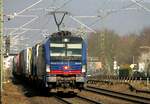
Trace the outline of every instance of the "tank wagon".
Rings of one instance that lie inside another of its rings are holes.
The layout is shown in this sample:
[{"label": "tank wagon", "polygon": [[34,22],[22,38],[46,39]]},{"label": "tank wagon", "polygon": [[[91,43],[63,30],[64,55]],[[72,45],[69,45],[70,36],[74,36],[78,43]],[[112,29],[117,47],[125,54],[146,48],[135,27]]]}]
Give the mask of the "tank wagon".
[{"label": "tank wagon", "polygon": [[[19,55],[19,60],[14,59],[15,65],[15,63],[19,63],[19,67],[15,67],[13,73],[15,74],[19,73],[20,76],[23,77],[27,78],[30,82],[34,83],[34,86],[39,86],[43,88],[47,89],[52,92],[75,92],[75,93],[83,89],[84,85],[86,81],[87,64],[86,53],[86,48],[87,46],[85,41],[79,36],[75,36],[71,34],[71,32],[66,31],[62,31],[53,34],[48,37],[42,42],[37,44],[31,48],[26,49],[20,52]],[[19,68],[19,69],[15,69],[15,68]]]}]

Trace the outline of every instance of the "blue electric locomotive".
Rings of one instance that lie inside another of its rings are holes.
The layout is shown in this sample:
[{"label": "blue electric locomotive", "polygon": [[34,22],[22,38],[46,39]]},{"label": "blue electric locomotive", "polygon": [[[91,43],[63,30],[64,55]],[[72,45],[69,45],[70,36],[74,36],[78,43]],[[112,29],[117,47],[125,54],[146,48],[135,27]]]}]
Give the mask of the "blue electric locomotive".
[{"label": "blue electric locomotive", "polygon": [[32,62],[35,64],[34,67],[33,72],[36,71],[37,82],[44,87],[49,89],[50,91],[63,92],[77,92],[83,89],[84,84],[86,80],[87,65],[86,52],[86,42],[81,38],[83,37],[72,35],[70,32],[66,31],[63,31],[52,34],[51,36],[50,36],[43,42],[39,44],[36,50],[36,55],[32,56],[35,57],[36,57],[36,62]]}]

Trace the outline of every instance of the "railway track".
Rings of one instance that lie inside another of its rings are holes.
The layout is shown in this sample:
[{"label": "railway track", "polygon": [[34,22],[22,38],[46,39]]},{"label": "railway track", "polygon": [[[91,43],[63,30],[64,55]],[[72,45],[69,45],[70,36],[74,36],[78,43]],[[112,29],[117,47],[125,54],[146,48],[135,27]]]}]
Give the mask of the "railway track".
[{"label": "railway track", "polygon": [[135,103],[146,104],[150,104],[150,98],[148,98],[140,96],[133,95],[122,93],[109,90],[98,88],[93,87],[89,86],[88,86],[83,90],[93,92],[98,94],[102,94],[108,96],[120,99],[130,101]]},{"label": "railway track", "polygon": [[82,97],[78,95],[75,97],[79,97],[77,98],[87,101],[91,104],[91,103],[96,104],[103,104],[100,102],[98,102],[84,97]]},{"label": "railway track", "polygon": [[101,83],[114,84],[125,84],[129,86],[131,91],[135,90],[137,92],[145,93],[150,94],[150,91],[137,89],[133,86],[131,86],[133,85],[128,82],[118,82],[118,80],[91,80],[91,79],[86,82],[90,84]]},{"label": "railway track", "polygon": [[[64,98],[60,96],[55,96],[55,98],[59,100],[61,103],[66,104],[74,104],[78,103],[89,104],[101,104],[103,103],[92,100],[88,98],[77,95],[75,97],[71,98]],[[75,100],[76,100],[76,101],[75,102]]]},{"label": "railway track", "polygon": [[55,98],[59,100],[59,102],[60,102],[64,104],[71,104],[69,101],[65,100],[61,97],[57,96],[54,96]]}]

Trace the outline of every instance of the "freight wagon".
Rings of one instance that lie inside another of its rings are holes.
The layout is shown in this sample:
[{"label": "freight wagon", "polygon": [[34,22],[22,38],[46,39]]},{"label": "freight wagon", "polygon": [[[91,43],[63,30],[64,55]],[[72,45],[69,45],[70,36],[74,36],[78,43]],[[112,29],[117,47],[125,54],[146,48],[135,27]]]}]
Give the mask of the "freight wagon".
[{"label": "freight wagon", "polygon": [[[86,81],[87,64],[86,53],[86,42],[80,36],[72,35],[70,32],[66,31],[62,31],[53,34],[45,39],[43,42],[37,44],[31,48],[26,49],[20,52],[19,55],[19,72],[22,78],[23,77],[27,78],[33,83],[35,83],[34,86],[39,86],[42,88],[48,89],[49,91],[62,92],[75,92],[75,93],[83,89],[84,85]],[[15,68],[14,73],[16,72]]]}]

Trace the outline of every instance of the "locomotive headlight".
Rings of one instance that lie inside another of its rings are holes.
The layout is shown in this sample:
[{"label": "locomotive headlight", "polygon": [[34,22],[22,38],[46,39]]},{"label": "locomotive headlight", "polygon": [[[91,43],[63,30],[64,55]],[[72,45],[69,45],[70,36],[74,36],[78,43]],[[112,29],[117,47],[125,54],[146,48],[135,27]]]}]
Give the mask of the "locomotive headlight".
[{"label": "locomotive headlight", "polygon": [[86,65],[83,65],[82,68],[82,72],[86,72]]},{"label": "locomotive headlight", "polygon": [[69,39],[65,38],[64,37],[63,42],[69,42]]},{"label": "locomotive headlight", "polygon": [[50,72],[50,65],[46,65],[46,71],[47,73]]},{"label": "locomotive headlight", "polygon": [[65,70],[68,70],[69,68],[69,66],[63,66],[64,71]]}]

